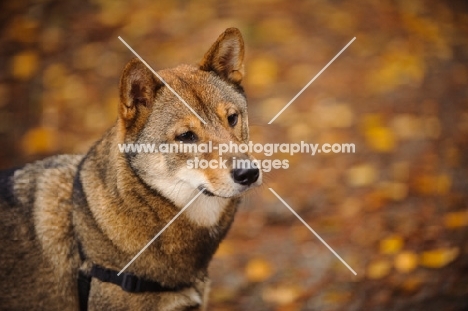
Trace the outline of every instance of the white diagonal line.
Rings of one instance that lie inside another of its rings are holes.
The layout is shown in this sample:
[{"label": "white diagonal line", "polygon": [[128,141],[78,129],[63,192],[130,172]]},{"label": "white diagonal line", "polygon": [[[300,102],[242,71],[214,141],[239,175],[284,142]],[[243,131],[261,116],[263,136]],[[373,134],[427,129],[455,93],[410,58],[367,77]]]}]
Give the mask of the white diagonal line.
[{"label": "white diagonal line", "polygon": [[206,124],[206,120],[205,122],[190,105],[188,105],[186,101],[176,92],[175,91],[156,71],[151,68],[147,62],[143,60],[141,56],[126,43],[125,40],[118,36],[118,38],[135,56],[156,76],[182,103],[200,120],[203,124]]},{"label": "white diagonal line", "polygon": [[304,91],[327,69],[329,65],[330,65],[340,56],[342,52],[347,49],[356,38],[357,37],[354,37],[334,58],[317,74],[300,90],[294,97],[283,108],[277,113],[275,117],[272,118],[268,124],[271,124],[275,119],[279,117],[280,114],[284,112]]},{"label": "white diagonal line", "polygon": [[291,211],[311,232],[335,255],[354,275],[358,275],[357,274],[340,256],[322,239],[305,221],[287,204],[272,188],[267,188]]},{"label": "white diagonal line", "polygon": [[165,231],[182,213],[202,194],[205,189],[206,188],[202,188],[199,193],[186,204],[172,219],[172,220],[167,223],[164,228],[159,231],[152,240],[151,240],[142,248],[138,254],[134,256],[130,262],[117,274],[118,276],[130,266],[147,248]]}]

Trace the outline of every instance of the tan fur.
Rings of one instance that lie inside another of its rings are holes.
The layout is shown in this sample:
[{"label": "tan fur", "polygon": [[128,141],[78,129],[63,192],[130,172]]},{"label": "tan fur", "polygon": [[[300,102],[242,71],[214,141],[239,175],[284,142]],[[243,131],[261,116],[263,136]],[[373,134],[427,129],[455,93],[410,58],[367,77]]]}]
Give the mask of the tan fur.
[{"label": "tan fur", "polygon": [[71,193],[74,175],[81,156],[57,156],[28,165],[14,173],[11,177],[14,181],[11,190],[15,199],[11,202],[0,200],[1,215],[0,220],[0,246],[2,250],[0,254],[0,275],[3,280],[0,284],[0,305],[2,310],[66,310],[73,306],[77,305],[77,291],[75,279],[79,262],[76,251],[71,220],[72,205],[71,198]]}]

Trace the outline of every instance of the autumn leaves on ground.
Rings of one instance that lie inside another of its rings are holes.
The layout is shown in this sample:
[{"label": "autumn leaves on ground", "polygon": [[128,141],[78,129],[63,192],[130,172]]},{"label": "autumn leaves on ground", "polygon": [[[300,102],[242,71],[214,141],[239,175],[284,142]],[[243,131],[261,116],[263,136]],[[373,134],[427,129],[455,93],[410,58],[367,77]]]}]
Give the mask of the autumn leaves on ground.
[{"label": "autumn leaves on ground", "polygon": [[[106,1],[44,1],[35,3],[12,1],[1,4],[0,95],[1,167],[16,165],[51,154],[83,152],[115,121],[118,98],[117,88],[120,71],[132,55],[116,38],[120,35],[156,69],[197,62],[206,48],[226,27],[240,27],[246,42],[246,76],[244,84],[250,105],[251,140],[255,142],[314,143],[355,143],[355,154],[273,155],[271,159],[289,159],[290,167],[265,174],[265,186],[247,197],[228,237],[217,253],[210,270],[213,281],[211,310],[466,310],[468,290],[468,259],[466,238],[468,231],[468,161],[468,8],[464,1],[452,1],[448,4],[437,1],[289,1],[273,0],[251,1]],[[358,39],[271,125],[266,124],[353,36]],[[272,187],[357,273],[356,277],[335,257],[267,190]]]}]

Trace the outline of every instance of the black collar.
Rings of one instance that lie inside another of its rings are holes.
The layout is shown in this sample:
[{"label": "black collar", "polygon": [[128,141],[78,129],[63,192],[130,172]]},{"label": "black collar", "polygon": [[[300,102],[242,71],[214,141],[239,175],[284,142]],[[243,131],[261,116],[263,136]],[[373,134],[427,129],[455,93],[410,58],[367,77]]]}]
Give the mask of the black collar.
[{"label": "black collar", "polygon": [[110,269],[104,268],[98,265],[93,265],[90,274],[90,276],[95,278],[103,282],[108,282],[120,286],[124,291],[132,293],[153,292],[173,292],[181,290],[189,286],[179,286],[173,287],[165,286],[158,282],[146,280],[139,277],[133,274],[124,272],[119,275],[118,271]]},{"label": "black collar", "polygon": [[[78,284],[80,311],[86,311],[88,306],[88,302],[91,285],[91,281],[93,277],[103,282],[111,283],[120,286],[124,291],[132,293],[153,292],[175,292],[190,287],[190,284],[185,284],[172,287],[164,285],[158,282],[144,279],[130,273],[123,273],[119,275],[117,271],[93,264],[89,275],[83,271],[79,269],[78,278]],[[83,190],[80,175],[81,167],[85,159],[85,157],[80,163],[77,169],[74,180],[73,189],[73,199],[87,206],[86,197]],[[78,236],[75,231],[75,238],[77,242],[77,246],[81,263],[84,263],[87,257]]]},{"label": "black collar", "polygon": [[[118,271],[102,267],[98,265],[92,265],[92,267],[89,275],[79,269],[78,280],[78,288],[80,311],[88,311],[88,302],[91,285],[91,281],[93,277],[103,282],[111,283],[120,286],[125,291],[131,293],[154,292],[175,292],[190,287],[190,285],[184,285],[172,287],[163,285],[159,282],[142,279],[135,275],[130,273],[122,273],[118,276]],[[83,255],[82,251],[80,251],[80,255]]]}]

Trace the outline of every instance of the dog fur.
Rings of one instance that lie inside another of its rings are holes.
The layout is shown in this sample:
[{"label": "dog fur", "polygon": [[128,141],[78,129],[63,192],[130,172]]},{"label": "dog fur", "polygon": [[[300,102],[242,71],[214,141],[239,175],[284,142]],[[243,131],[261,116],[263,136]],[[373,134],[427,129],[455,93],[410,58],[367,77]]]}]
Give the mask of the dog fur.
[{"label": "dog fur", "polygon": [[[206,189],[181,216],[125,270],[147,280],[157,281],[165,286],[184,288],[173,292],[128,293],[118,286],[92,278],[88,305],[88,310],[202,310],[206,305],[209,282],[207,271],[208,265],[219,244],[229,230],[242,195],[249,189],[261,183],[261,175],[245,184],[234,181],[232,166],[225,169],[189,169],[186,165],[187,160],[195,156],[208,160],[217,158],[218,154],[202,153],[192,154],[176,153],[121,153],[117,145],[125,143],[169,143],[187,138],[186,144],[212,141],[214,145],[227,142],[244,143],[248,141],[247,101],[241,83],[244,73],[244,45],[240,31],[230,27],[214,43],[198,66],[183,65],[157,72],[207,123],[203,123],[179,101],[171,91],[137,59],[131,60],[124,69],[120,84],[119,116],[116,122],[90,150],[86,155],[64,155],[52,157],[0,173],[0,309],[5,310],[79,310],[77,282],[78,271],[89,272],[93,264],[120,271],[202,188]],[[253,159],[249,154],[231,153],[226,158]],[[235,115],[236,122],[227,121]]]}]

